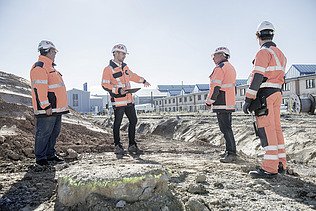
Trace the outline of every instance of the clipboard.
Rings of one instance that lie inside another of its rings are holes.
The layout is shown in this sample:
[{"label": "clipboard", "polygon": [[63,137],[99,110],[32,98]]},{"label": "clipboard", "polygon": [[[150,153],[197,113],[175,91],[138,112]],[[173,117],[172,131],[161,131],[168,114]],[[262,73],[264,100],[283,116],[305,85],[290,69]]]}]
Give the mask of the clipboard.
[{"label": "clipboard", "polygon": [[131,93],[135,93],[141,89],[142,88],[134,88],[125,90],[127,92],[133,94]]}]

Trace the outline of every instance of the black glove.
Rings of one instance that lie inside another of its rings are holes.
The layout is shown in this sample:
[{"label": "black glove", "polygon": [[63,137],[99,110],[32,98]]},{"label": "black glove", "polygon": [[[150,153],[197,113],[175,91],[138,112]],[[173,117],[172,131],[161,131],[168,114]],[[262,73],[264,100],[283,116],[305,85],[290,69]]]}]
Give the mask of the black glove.
[{"label": "black glove", "polygon": [[210,106],[209,107],[213,105],[211,104],[206,103],[206,106]]},{"label": "black glove", "polygon": [[244,110],[242,111],[246,114],[250,114],[249,113],[250,102],[245,102],[242,109]]}]

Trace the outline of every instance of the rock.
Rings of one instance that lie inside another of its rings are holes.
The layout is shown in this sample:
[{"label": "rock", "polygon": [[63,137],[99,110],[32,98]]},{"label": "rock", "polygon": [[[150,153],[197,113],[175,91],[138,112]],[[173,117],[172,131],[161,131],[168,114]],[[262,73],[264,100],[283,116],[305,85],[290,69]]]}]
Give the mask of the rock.
[{"label": "rock", "polygon": [[34,153],[33,148],[24,148],[22,151],[25,156],[29,158],[35,158],[35,154]]},{"label": "rock", "polygon": [[33,209],[29,206],[31,205],[28,205],[26,206],[19,211],[32,211]]},{"label": "rock", "polygon": [[8,150],[7,153],[8,158],[16,161],[19,160],[20,160],[21,156],[20,158],[20,155],[17,154],[11,150]]},{"label": "rock", "polygon": [[78,158],[78,154],[75,150],[71,149],[67,149],[67,154],[68,152],[67,158],[70,159],[77,159]]},{"label": "rock", "polygon": [[315,198],[316,197],[316,193],[310,192],[306,195],[306,196],[310,198]]},{"label": "rock", "polygon": [[185,204],[185,207],[187,211],[209,211],[209,210],[204,204],[204,203],[200,202],[202,201],[197,198],[192,198],[194,197],[190,198]]},{"label": "rock", "polygon": [[126,204],[127,203],[123,200],[121,200],[116,204],[116,208],[123,208]]},{"label": "rock", "polygon": [[214,187],[216,187],[218,189],[224,189],[224,187],[223,183],[219,182],[215,182],[217,183],[214,183]]},{"label": "rock", "polygon": [[189,193],[198,194],[204,194],[208,192],[205,187],[201,184],[190,184],[188,190]]},{"label": "rock", "polygon": [[198,183],[202,183],[206,182],[206,176],[202,174],[200,174],[196,176],[196,182]]},{"label": "rock", "polygon": [[219,199],[214,199],[208,202],[210,203],[208,204],[213,205],[219,205],[220,203]]},{"label": "rock", "polygon": [[1,135],[0,136],[0,144],[3,144],[5,141],[5,137]]},{"label": "rock", "polygon": [[153,197],[163,195],[169,192],[167,171],[157,164],[129,164],[127,168],[118,163],[111,165],[110,163],[106,166],[101,166],[96,164],[92,165],[87,164],[82,166],[78,165],[70,167],[61,171],[58,180],[58,192],[57,196],[59,201],[66,206],[72,206],[84,202],[89,194],[94,193],[106,198],[116,200],[122,200],[133,203],[134,202],[147,200]]}]

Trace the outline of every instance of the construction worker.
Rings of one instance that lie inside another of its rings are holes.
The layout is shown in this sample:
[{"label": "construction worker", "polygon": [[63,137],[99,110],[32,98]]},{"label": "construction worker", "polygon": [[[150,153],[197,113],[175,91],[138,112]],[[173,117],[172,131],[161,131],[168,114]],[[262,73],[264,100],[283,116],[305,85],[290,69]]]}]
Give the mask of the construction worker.
[{"label": "construction worker", "polygon": [[64,160],[58,157],[57,157],[55,148],[56,140],[59,135],[61,128],[61,118],[62,114],[69,113],[67,99],[66,88],[63,81],[62,76],[55,68],[55,56],[58,51],[52,42],[44,40],[39,43],[38,50],[40,54],[38,61],[31,67],[30,75],[32,90],[32,102],[36,119],[35,148],[36,163],[40,165],[48,165],[48,161],[61,162]]},{"label": "construction worker", "polygon": [[225,47],[218,47],[212,55],[214,63],[217,64],[210,76],[210,89],[206,101],[206,106],[212,106],[213,112],[215,112],[217,116],[219,127],[224,136],[226,143],[226,152],[222,156],[224,157],[220,159],[220,162],[227,163],[232,162],[236,160],[236,145],[232,129],[232,112],[235,111],[235,94],[236,72],[233,66],[229,63],[230,53],[229,49]]},{"label": "construction worker", "polygon": [[112,52],[114,58],[110,62],[108,66],[104,69],[103,73],[102,82],[102,86],[104,90],[108,91],[111,97],[112,106],[114,110],[114,116],[115,116],[113,128],[114,142],[115,146],[114,153],[118,155],[122,155],[125,154],[121,141],[120,136],[120,128],[123,117],[125,113],[129,121],[128,135],[129,139],[129,143],[128,152],[134,154],[142,154],[142,150],[139,149],[135,140],[135,130],[137,122],[137,118],[133,100],[133,95],[127,91],[131,88],[130,81],[144,84],[145,87],[149,87],[150,85],[145,79],[132,72],[129,68],[124,62],[127,52],[126,46],[122,44],[118,44],[113,47]]},{"label": "construction worker", "polygon": [[275,29],[271,22],[264,21],[258,25],[256,35],[261,47],[255,56],[253,68],[251,75],[249,79],[250,85],[246,92],[246,98],[243,107],[243,111],[247,114],[250,112],[254,111],[256,116],[256,121],[258,129],[258,134],[261,141],[261,144],[265,151],[265,153],[261,167],[254,171],[249,172],[250,176],[254,178],[273,178],[277,176],[278,172],[283,172],[286,167],[286,158],[283,133],[281,128],[280,119],[280,110],[282,99],[281,91],[284,80],[286,65],[286,58],[282,52],[272,40],[273,40]]}]

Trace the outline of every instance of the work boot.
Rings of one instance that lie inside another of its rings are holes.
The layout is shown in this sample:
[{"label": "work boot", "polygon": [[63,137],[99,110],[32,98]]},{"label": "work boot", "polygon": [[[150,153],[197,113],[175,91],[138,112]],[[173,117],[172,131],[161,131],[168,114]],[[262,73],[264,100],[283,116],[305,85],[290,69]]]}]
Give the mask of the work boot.
[{"label": "work boot", "polygon": [[45,166],[49,165],[48,161],[45,159],[41,159],[43,160],[37,160],[36,163],[37,164],[41,166]]},{"label": "work boot", "polygon": [[128,148],[128,151],[129,153],[138,155],[143,154],[143,150],[140,150],[136,144],[132,145],[131,144]]},{"label": "work boot", "polygon": [[279,162],[278,171],[279,174],[285,175],[286,173],[286,169],[284,169],[284,167],[282,163],[283,162]]},{"label": "work boot", "polygon": [[276,178],[278,174],[276,173],[270,173],[266,171],[261,168],[258,168],[258,169],[254,171],[250,171],[249,174],[252,178],[256,178],[271,179]]},{"label": "work boot", "polygon": [[114,153],[118,155],[124,155],[125,152],[122,146],[123,145],[116,145],[114,149]]},{"label": "work boot", "polygon": [[232,154],[227,152],[225,156],[219,160],[221,161],[219,162],[226,163],[231,163],[237,160],[237,156],[236,154]]},{"label": "work boot", "polygon": [[64,160],[56,156],[55,156],[51,158],[46,159],[48,160],[46,161],[58,162],[56,163],[64,162]]}]

